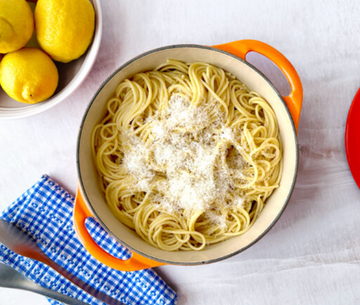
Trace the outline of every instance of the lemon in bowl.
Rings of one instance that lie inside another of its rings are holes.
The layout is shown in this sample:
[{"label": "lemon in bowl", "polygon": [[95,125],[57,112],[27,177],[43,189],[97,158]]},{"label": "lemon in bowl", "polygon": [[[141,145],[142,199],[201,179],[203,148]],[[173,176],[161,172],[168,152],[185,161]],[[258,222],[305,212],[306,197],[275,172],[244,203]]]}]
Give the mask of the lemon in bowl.
[{"label": "lemon in bowl", "polygon": [[33,33],[34,29],[34,19],[32,11],[28,3],[24,0],[0,0],[0,53],[6,53],[10,52],[15,51],[25,46],[30,39]]},{"label": "lemon in bowl", "polygon": [[32,48],[24,48],[20,50],[6,54],[0,63],[0,83],[5,92],[12,98],[17,101],[30,104],[41,102],[52,96],[57,88],[59,77],[57,68],[54,63],[48,55],[40,49]]},{"label": "lemon in bowl", "polygon": [[86,50],[91,42],[94,30],[95,18],[94,10],[89,0],[38,0],[35,10],[36,33],[38,41],[42,49],[46,51],[54,60],[65,63],[69,62],[81,56]]}]

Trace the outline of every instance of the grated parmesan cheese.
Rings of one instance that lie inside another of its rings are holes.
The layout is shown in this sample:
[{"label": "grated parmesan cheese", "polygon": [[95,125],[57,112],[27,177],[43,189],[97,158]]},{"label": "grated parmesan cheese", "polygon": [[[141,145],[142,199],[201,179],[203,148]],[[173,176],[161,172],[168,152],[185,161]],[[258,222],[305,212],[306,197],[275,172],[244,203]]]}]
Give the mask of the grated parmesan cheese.
[{"label": "grated parmesan cheese", "polygon": [[[189,100],[180,95],[173,94],[170,99],[167,108],[162,114],[158,113],[146,119],[146,124],[149,124],[151,131],[146,143],[141,141],[139,137],[134,135],[129,132],[125,132],[123,164],[128,174],[132,175],[135,182],[133,187],[138,191],[148,192],[156,186],[158,193],[154,196],[153,201],[158,203],[163,211],[171,214],[179,212],[187,217],[197,210],[205,211],[204,216],[222,228],[226,228],[226,215],[218,212],[229,204],[239,207],[243,207],[245,199],[239,196],[232,199],[228,197],[228,192],[236,187],[232,184],[234,179],[240,179],[244,177],[241,171],[246,162],[238,151],[230,144],[235,141],[236,136],[231,128],[225,126],[222,112],[218,109],[214,108],[209,109],[202,105],[195,107],[191,106]],[[225,141],[226,151],[217,148],[218,142]],[[228,166],[221,166],[223,159]],[[159,180],[159,175],[167,177]]]}]

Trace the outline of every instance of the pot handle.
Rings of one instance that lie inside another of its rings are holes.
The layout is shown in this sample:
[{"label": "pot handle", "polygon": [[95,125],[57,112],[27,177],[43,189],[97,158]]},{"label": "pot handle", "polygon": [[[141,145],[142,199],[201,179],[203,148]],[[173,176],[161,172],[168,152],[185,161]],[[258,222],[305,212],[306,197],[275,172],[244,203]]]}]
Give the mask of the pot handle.
[{"label": "pot handle", "polygon": [[303,95],[303,90],[301,81],[298,74],[295,69],[286,57],[268,44],[255,40],[241,40],[214,46],[213,47],[230,53],[244,60],[247,54],[252,51],[262,54],[275,63],[285,75],[291,87],[291,93],[287,96],[283,98],[288,108],[293,119],[296,130],[298,130],[298,126],[302,103]]},{"label": "pot handle", "polygon": [[135,271],[163,265],[165,263],[158,262],[142,256],[132,251],[132,257],[126,260],[122,260],[113,256],[109,254],[98,245],[93,239],[89,233],[85,225],[85,222],[88,217],[94,217],[88,208],[78,188],[75,201],[74,214],[74,227],[78,237],[80,241],[89,253],[95,258],[99,261],[108,266],[114,269],[122,271]]}]

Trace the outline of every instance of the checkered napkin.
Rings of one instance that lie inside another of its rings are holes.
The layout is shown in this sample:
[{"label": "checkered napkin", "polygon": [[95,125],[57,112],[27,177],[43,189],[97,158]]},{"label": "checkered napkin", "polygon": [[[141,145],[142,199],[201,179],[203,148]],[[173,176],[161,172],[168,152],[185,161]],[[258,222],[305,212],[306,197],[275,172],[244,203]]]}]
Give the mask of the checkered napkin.
[{"label": "checkered napkin", "polygon": [[[177,297],[175,292],[151,269],[133,272],[122,272],[114,270],[104,265],[92,257],[79,242],[73,229],[72,217],[74,198],[59,185],[48,176],[44,175],[35,185],[26,192],[2,213],[0,217],[15,224],[30,235],[33,236],[46,255],[82,280],[90,284],[97,289],[126,304],[176,304]],[[42,263],[32,260],[16,254],[0,243],[0,261],[12,267],[41,286],[57,291],[90,304],[105,304],[83,291]],[[107,234],[97,222],[89,218],[86,225],[94,240],[105,250],[114,256],[123,259],[129,258],[131,254],[128,250],[120,245],[111,237]],[[62,304],[56,301],[49,299],[50,304]]]}]

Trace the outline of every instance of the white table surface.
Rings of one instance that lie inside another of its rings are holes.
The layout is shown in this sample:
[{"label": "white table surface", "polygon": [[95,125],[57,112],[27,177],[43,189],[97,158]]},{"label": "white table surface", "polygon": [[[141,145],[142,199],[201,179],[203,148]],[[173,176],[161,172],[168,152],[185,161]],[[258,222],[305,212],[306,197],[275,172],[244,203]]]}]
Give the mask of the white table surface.
[{"label": "white table surface", "polygon": [[[296,188],[286,211],[271,231],[255,245],[239,255],[218,263],[197,267],[164,266],[156,269],[179,294],[179,304],[356,304],[360,304],[360,193],[349,172],[344,147],[344,130],[348,109],[360,83],[360,29],[358,0],[342,0],[265,0],[240,1],[232,0],[184,0],[180,1],[160,0],[103,0],[102,4],[104,19],[104,35],[99,55],[92,71],[81,87],[65,101],[46,112],[33,117],[0,123],[0,209],[3,209],[46,173],[74,194],[76,189],[75,146],[80,121],[91,98],[101,83],[121,64],[144,51],[169,44],[188,43],[211,45],[242,39],[255,39],[263,41],[278,49],[293,63],[303,81],[304,97],[299,129],[300,165]],[[27,304],[48,304],[44,298],[30,293],[0,288],[0,304],[12,305]],[[270,71],[270,77],[282,87],[281,79]]]}]

